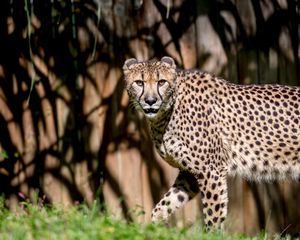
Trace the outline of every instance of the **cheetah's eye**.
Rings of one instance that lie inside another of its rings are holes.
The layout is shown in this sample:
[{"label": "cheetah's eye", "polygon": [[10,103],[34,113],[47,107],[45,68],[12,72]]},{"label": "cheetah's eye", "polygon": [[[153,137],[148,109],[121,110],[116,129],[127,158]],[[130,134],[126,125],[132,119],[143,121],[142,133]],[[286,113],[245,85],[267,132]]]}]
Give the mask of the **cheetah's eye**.
[{"label": "cheetah's eye", "polygon": [[166,82],[167,84],[167,81],[163,79],[162,79],[158,81],[158,86],[160,87],[164,85]]},{"label": "cheetah's eye", "polygon": [[142,80],[137,80],[133,82],[136,84],[138,85],[136,86],[142,87],[144,83],[143,82]]}]

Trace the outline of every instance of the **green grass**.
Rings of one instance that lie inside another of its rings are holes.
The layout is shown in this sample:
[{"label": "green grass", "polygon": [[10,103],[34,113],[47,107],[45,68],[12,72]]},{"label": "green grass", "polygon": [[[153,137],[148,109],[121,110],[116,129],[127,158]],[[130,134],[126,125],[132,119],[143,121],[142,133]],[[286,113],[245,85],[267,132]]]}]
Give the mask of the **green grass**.
[{"label": "green grass", "polygon": [[202,239],[212,240],[217,239],[250,239],[239,236],[234,237],[219,233],[213,233],[207,234],[201,231],[199,227],[193,227],[189,229],[184,228],[180,229],[172,227],[166,227],[161,225],[151,224],[125,223],[125,221],[119,220],[108,214],[104,214],[100,212],[99,208],[96,203],[91,207],[81,205],[74,207],[64,208],[60,206],[51,207],[43,206],[41,207],[36,204],[22,203],[22,210],[14,213],[5,208],[2,200],[0,208],[0,240],[11,239],[15,240],[38,239],[62,239],[66,240],[71,239],[85,240],[112,239],[119,239],[142,240],[146,239],[161,240],[168,240],[187,239],[191,240]]}]

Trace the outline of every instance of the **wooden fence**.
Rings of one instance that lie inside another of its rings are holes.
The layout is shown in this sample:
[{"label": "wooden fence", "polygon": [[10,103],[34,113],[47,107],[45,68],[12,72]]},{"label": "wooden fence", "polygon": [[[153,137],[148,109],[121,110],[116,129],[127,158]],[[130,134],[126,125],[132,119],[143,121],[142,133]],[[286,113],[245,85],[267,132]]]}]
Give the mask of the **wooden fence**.
[{"label": "wooden fence", "polygon": [[[161,160],[155,152],[143,116],[128,107],[128,97],[124,91],[121,68],[126,58],[133,57],[142,60],[168,55],[173,57],[181,68],[198,68],[215,73],[231,81],[243,84],[254,83],[277,83],[300,85],[299,46],[300,1],[274,0],[255,1],[205,0],[200,1],[184,0],[120,0],[16,1],[1,1],[0,29],[0,192],[6,197],[8,207],[16,210],[19,202],[25,198],[33,199],[36,194],[45,202],[69,205],[79,202],[91,203],[95,200],[106,205],[111,212],[121,217],[142,222],[149,222],[151,209],[175,179],[177,172]],[[242,232],[253,235],[263,228],[272,233],[300,233],[300,187],[298,182],[251,183],[238,178],[229,178],[229,216],[226,225],[229,232]],[[190,225],[202,216],[199,196],[174,216],[178,225]]]}]

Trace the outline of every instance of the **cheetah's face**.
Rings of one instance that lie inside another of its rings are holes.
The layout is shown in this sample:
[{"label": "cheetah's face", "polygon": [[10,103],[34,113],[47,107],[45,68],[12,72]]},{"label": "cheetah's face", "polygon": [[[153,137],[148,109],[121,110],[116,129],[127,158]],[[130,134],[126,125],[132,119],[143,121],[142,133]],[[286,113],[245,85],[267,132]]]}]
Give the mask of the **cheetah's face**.
[{"label": "cheetah's face", "polygon": [[138,108],[142,109],[146,117],[150,119],[154,119],[162,110],[162,109],[167,110],[171,107],[172,103],[172,95],[174,87],[174,83],[176,76],[176,66],[173,59],[169,57],[163,57],[161,61],[155,62],[139,62],[135,59],[130,59],[126,61],[123,67],[125,78],[126,83],[126,87],[130,97],[133,102]]}]

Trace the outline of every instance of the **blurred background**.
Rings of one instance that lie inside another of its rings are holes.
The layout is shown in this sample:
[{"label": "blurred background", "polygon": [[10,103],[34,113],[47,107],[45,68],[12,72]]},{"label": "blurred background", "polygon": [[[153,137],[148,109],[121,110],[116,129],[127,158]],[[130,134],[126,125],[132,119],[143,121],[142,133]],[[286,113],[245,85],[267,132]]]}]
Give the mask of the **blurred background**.
[{"label": "blurred background", "polygon": [[[170,186],[176,177],[177,171],[162,161],[154,150],[143,116],[128,107],[128,98],[122,78],[122,65],[127,58],[134,57],[139,60],[158,59],[166,55],[173,57],[180,68],[197,68],[214,73],[232,82],[243,84],[256,83],[277,83],[293,85],[300,85],[300,1],[294,0],[99,0],[23,0],[5,0],[0,2],[0,193],[5,197],[7,206],[13,210],[17,210],[19,201],[31,201],[38,196],[44,203],[70,205],[97,201],[113,214],[130,221],[149,222],[151,210]],[[272,233],[300,233],[300,186],[298,181],[291,182],[255,183],[236,178],[229,178],[229,216],[226,222],[228,232],[240,232],[253,235],[264,229]],[[188,226],[201,219],[201,205],[199,196],[173,217],[173,225]]]}]

